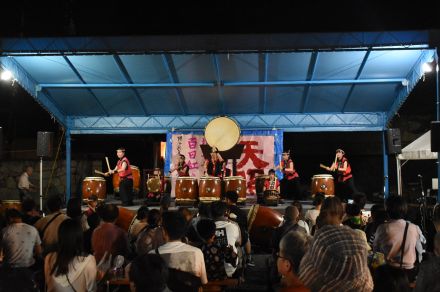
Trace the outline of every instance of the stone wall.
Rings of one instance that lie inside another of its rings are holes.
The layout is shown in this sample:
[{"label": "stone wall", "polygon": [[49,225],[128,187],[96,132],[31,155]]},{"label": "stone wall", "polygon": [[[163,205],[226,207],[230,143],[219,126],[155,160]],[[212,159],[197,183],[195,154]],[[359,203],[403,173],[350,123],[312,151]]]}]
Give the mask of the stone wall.
[{"label": "stone wall", "polygon": [[[17,186],[19,177],[27,166],[32,166],[34,169],[33,175],[30,177],[30,181],[37,187],[37,193],[39,193],[40,177],[40,160],[7,160],[5,161],[0,161],[0,200],[14,200],[19,199],[19,194]],[[52,160],[43,160],[43,194],[59,194],[64,196],[66,192],[66,173],[65,160],[58,161],[55,165],[49,189],[47,189],[52,172],[54,161]],[[92,172],[96,169],[101,171],[102,163],[100,160],[71,160],[71,194],[81,194],[81,184],[84,177],[91,176],[97,176]]]}]

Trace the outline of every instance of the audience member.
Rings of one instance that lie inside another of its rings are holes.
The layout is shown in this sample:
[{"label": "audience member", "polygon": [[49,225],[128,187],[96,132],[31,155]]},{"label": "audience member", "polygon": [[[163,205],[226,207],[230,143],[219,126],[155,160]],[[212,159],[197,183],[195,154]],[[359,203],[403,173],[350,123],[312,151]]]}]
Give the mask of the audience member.
[{"label": "audience member", "polygon": [[311,248],[305,254],[300,264],[299,271],[299,279],[312,291],[355,291],[360,292],[373,290],[373,281],[367,265],[367,250],[364,242],[357,232],[346,226],[328,224],[319,228],[315,234]]},{"label": "audience member", "polygon": [[90,228],[87,221],[87,215],[83,213],[81,208],[82,204],[82,199],[78,197],[75,197],[68,200],[66,211],[66,215],[70,218],[76,221],[81,225],[83,232],[87,231]]},{"label": "audience member", "polygon": [[420,266],[419,272],[417,276],[416,282],[416,286],[413,292],[434,291],[440,291],[440,282],[439,278],[440,272],[440,233],[437,233],[434,238],[434,257],[430,257],[427,261],[422,262]]},{"label": "audience member", "polygon": [[225,197],[228,209],[229,219],[235,222],[239,225],[241,234],[241,245],[244,249],[246,255],[246,259],[247,265],[251,266],[255,266],[255,262],[254,264],[251,253],[252,250],[248,232],[247,215],[244,211],[237,206],[238,196],[237,192],[233,191],[226,191]]},{"label": "audience member", "polygon": [[306,212],[305,216],[305,220],[308,224],[310,229],[316,224],[316,219],[318,216],[319,215],[322,204],[325,199],[325,197],[323,193],[317,193],[315,196],[313,201],[313,205],[314,207]]},{"label": "audience member", "polygon": [[291,205],[285,208],[284,217],[283,215],[284,220],[281,226],[277,227],[273,233],[272,242],[273,252],[274,256],[279,250],[279,244],[281,240],[284,235],[291,231],[297,231],[307,233],[305,229],[298,225],[299,212],[297,207]]},{"label": "audience member", "polygon": [[147,253],[155,249],[165,243],[165,240],[163,234],[163,230],[160,226],[161,220],[161,215],[160,211],[156,209],[149,210],[147,221],[147,225],[144,229],[140,231],[135,244],[137,254],[142,255]]},{"label": "audience member", "polygon": [[95,195],[90,195],[87,200],[87,203],[88,207],[86,211],[85,212],[86,216],[89,217],[94,214],[96,213],[96,209],[98,204],[98,197]]},{"label": "audience member", "polygon": [[[227,278],[225,267],[226,258],[230,259],[234,259],[232,247],[227,247],[225,248],[219,245],[215,240],[216,226],[213,220],[209,219],[201,219],[197,225],[197,229],[200,235],[204,242],[201,247],[204,257],[206,269],[207,276],[209,281],[216,280],[222,280]],[[228,261],[235,265],[235,258],[234,261]],[[235,257],[237,256],[235,253]]]},{"label": "audience member", "polygon": [[198,212],[196,216],[192,218],[191,223],[188,227],[187,233],[186,235],[190,244],[194,246],[199,247],[203,244],[203,241],[199,235],[197,231],[197,223],[202,219],[212,218],[211,217],[211,207],[210,203],[206,203],[200,202],[198,206]]},{"label": "audience member", "polygon": [[94,231],[92,235],[92,249],[97,262],[101,260],[106,252],[110,255],[114,257],[118,255],[127,256],[128,254],[128,241],[127,232],[114,224],[117,219],[119,215],[119,211],[118,207],[114,204],[105,204],[99,211],[103,221]]},{"label": "audience member", "polygon": [[132,243],[136,242],[138,236],[140,232],[144,229],[145,229],[148,224],[148,218],[149,208],[146,206],[142,206],[138,209],[136,217],[137,222],[133,224],[133,225],[130,230],[130,233],[128,234],[130,242]]},{"label": "audience member", "polygon": [[142,292],[146,291],[155,292],[166,292],[170,291],[167,286],[168,273],[168,269],[165,262],[162,257],[156,254],[144,254],[134,259],[131,265],[129,273],[130,287],[132,292]]},{"label": "audience member", "polygon": [[361,210],[359,206],[355,204],[346,204],[345,209],[346,215],[344,221],[343,220],[342,224],[351,227],[349,228],[355,229],[362,230]]},{"label": "audience member", "polygon": [[[216,201],[211,204],[211,212],[216,225],[216,242],[222,247],[232,246],[234,253],[238,253],[237,247],[241,246],[241,238],[240,229],[237,223],[234,222],[227,219],[226,215],[227,207],[226,203],[220,201]],[[239,258],[237,256],[237,261],[234,265],[230,263],[225,263],[225,267],[228,277],[232,277],[237,267]]]},{"label": "audience member", "polygon": [[[163,231],[166,243],[155,249],[149,252],[160,254],[169,267],[170,276],[168,283],[170,289],[178,291],[190,290],[200,287],[200,284],[207,284],[207,277],[204,259],[202,251],[199,249],[182,242],[181,239],[184,235],[186,225],[185,220],[181,214],[177,212],[164,212],[162,215]],[[185,283],[179,282],[178,279],[173,277],[173,275],[178,275],[178,271],[197,277],[197,283],[190,281],[192,283],[191,287],[185,286]]]},{"label": "audience member", "polygon": [[46,216],[38,220],[34,225],[38,230],[42,241],[43,253],[47,254],[56,250],[56,246],[58,241],[58,229],[61,223],[68,217],[60,211],[62,203],[61,199],[58,195],[53,195],[48,198],[46,203],[49,214]]},{"label": "audience member", "polygon": [[91,255],[85,255],[83,252],[83,230],[76,220],[68,219],[62,222],[59,227],[58,237],[59,239],[57,251],[48,254],[45,259],[45,266],[44,271],[47,288],[47,292],[82,291],[96,291],[96,282],[97,268],[95,258]]},{"label": "audience member", "polygon": [[365,230],[367,240],[370,246],[373,246],[373,244],[377,227],[384,223],[388,220],[388,216],[385,210],[385,208],[383,204],[376,204],[371,207],[371,218],[370,222],[366,225]]},{"label": "audience member", "polygon": [[6,219],[9,225],[3,229],[1,233],[1,249],[3,252],[3,265],[6,265],[11,268],[29,268],[35,264],[35,257],[41,256],[41,239],[35,227],[22,222],[22,216],[18,210],[14,209],[6,209]]},{"label": "audience member", "polygon": [[305,221],[303,209],[301,202],[297,200],[292,201],[292,205],[296,207],[298,209],[299,213],[299,217],[297,223],[298,225],[302,227],[306,230],[307,234],[310,234],[310,229],[308,223]]},{"label": "audience member", "polygon": [[414,268],[417,258],[422,259],[423,248],[422,244],[425,244],[425,239],[421,232],[420,228],[416,225],[404,220],[407,210],[407,204],[401,196],[391,195],[386,200],[386,210],[390,219],[389,221],[379,226],[377,229],[373,245],[373,250],[379,252],[383,253],[388,264],[394,267],[398,267],[403,268],[407,273],[408,279],[411,283],[415,280],[416,272]]},{"label": "audience member", "polygon": [[340,199],[334,196],[335,197],[329,197],[325,199],[322,205],[320,213],[317,218],[316,225],[317,229],[318,229],[326,225],[336,225],[338,226],[342,224],[342,220],[344,215],[344,209]]},{"label": "audience member", "polygon": [[297,277],[301,261],[309,246],[310,238],[305,232],[293,231],[289,231],[283,237],[279,245],[279,251],[277,254],[277,268],[279,273],[282,277],[281,282],[283,288],[279,291],[288,291],[303,292],[310,291]]},{"label": "audience member", "polygon": [[23,200],[22,205],[22,210],[23,216],[22,218],[23,222],[30,225],[34,225],[41,217],[40,212],[37,210],[37,206],[35,202],[32,198],[28,197]]}]

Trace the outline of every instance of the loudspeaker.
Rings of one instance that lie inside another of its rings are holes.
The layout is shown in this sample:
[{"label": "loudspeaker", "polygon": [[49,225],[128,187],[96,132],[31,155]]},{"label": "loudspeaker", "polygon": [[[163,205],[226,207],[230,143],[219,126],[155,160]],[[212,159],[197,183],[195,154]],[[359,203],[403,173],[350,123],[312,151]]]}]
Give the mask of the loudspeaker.
[{"label": "loudspeaker", "polygon": [[51,158],[53,154],[53,132],[43,132],[39,131],[38,133],[37,131],[37,156],[42,157]]},{"label": "loudspeaker", "polygon": [[396,128],[391,128],[386,130],[386,146],[387,154],[400,154],[401,152],[401,142],[400,129]]},{"label": "loudspeaker", "polygon": [[434,152],[440,152],[440,121],[432,121],[431,124],[431,151]]}]

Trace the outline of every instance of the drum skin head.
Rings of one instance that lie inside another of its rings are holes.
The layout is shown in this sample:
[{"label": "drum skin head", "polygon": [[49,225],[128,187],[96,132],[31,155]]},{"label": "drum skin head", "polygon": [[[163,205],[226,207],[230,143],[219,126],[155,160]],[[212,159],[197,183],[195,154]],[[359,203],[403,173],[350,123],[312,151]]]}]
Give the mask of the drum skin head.
[{"label": "drum skin head", "polygon": [[230,118],[226,117],[218,117],[213,119],[209,122],[205,128],[205,138],[208,144],[212,147],[216,147],[220,151],[225,151],[230,149],[239,142],[240,134],[240,129],[238,125],[235,121]]}]

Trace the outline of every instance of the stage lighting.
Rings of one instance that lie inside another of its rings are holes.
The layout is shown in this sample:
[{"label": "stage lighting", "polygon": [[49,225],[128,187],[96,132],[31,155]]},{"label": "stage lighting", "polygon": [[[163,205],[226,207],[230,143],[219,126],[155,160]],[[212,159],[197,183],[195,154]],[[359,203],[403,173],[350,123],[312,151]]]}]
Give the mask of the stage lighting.
[{"label": "stage lighting", "polygon": [[422,69],[424,73],[427,73],[432,72],[432,66],[428,63],[423,63],[422,65]]},{"label": "stage lighting", "polygon": [[13,76],[11,72],[7,70],[4,70],[1,74],[0,76],[1,80],[8,81],[14,78],[13,77]]}]

